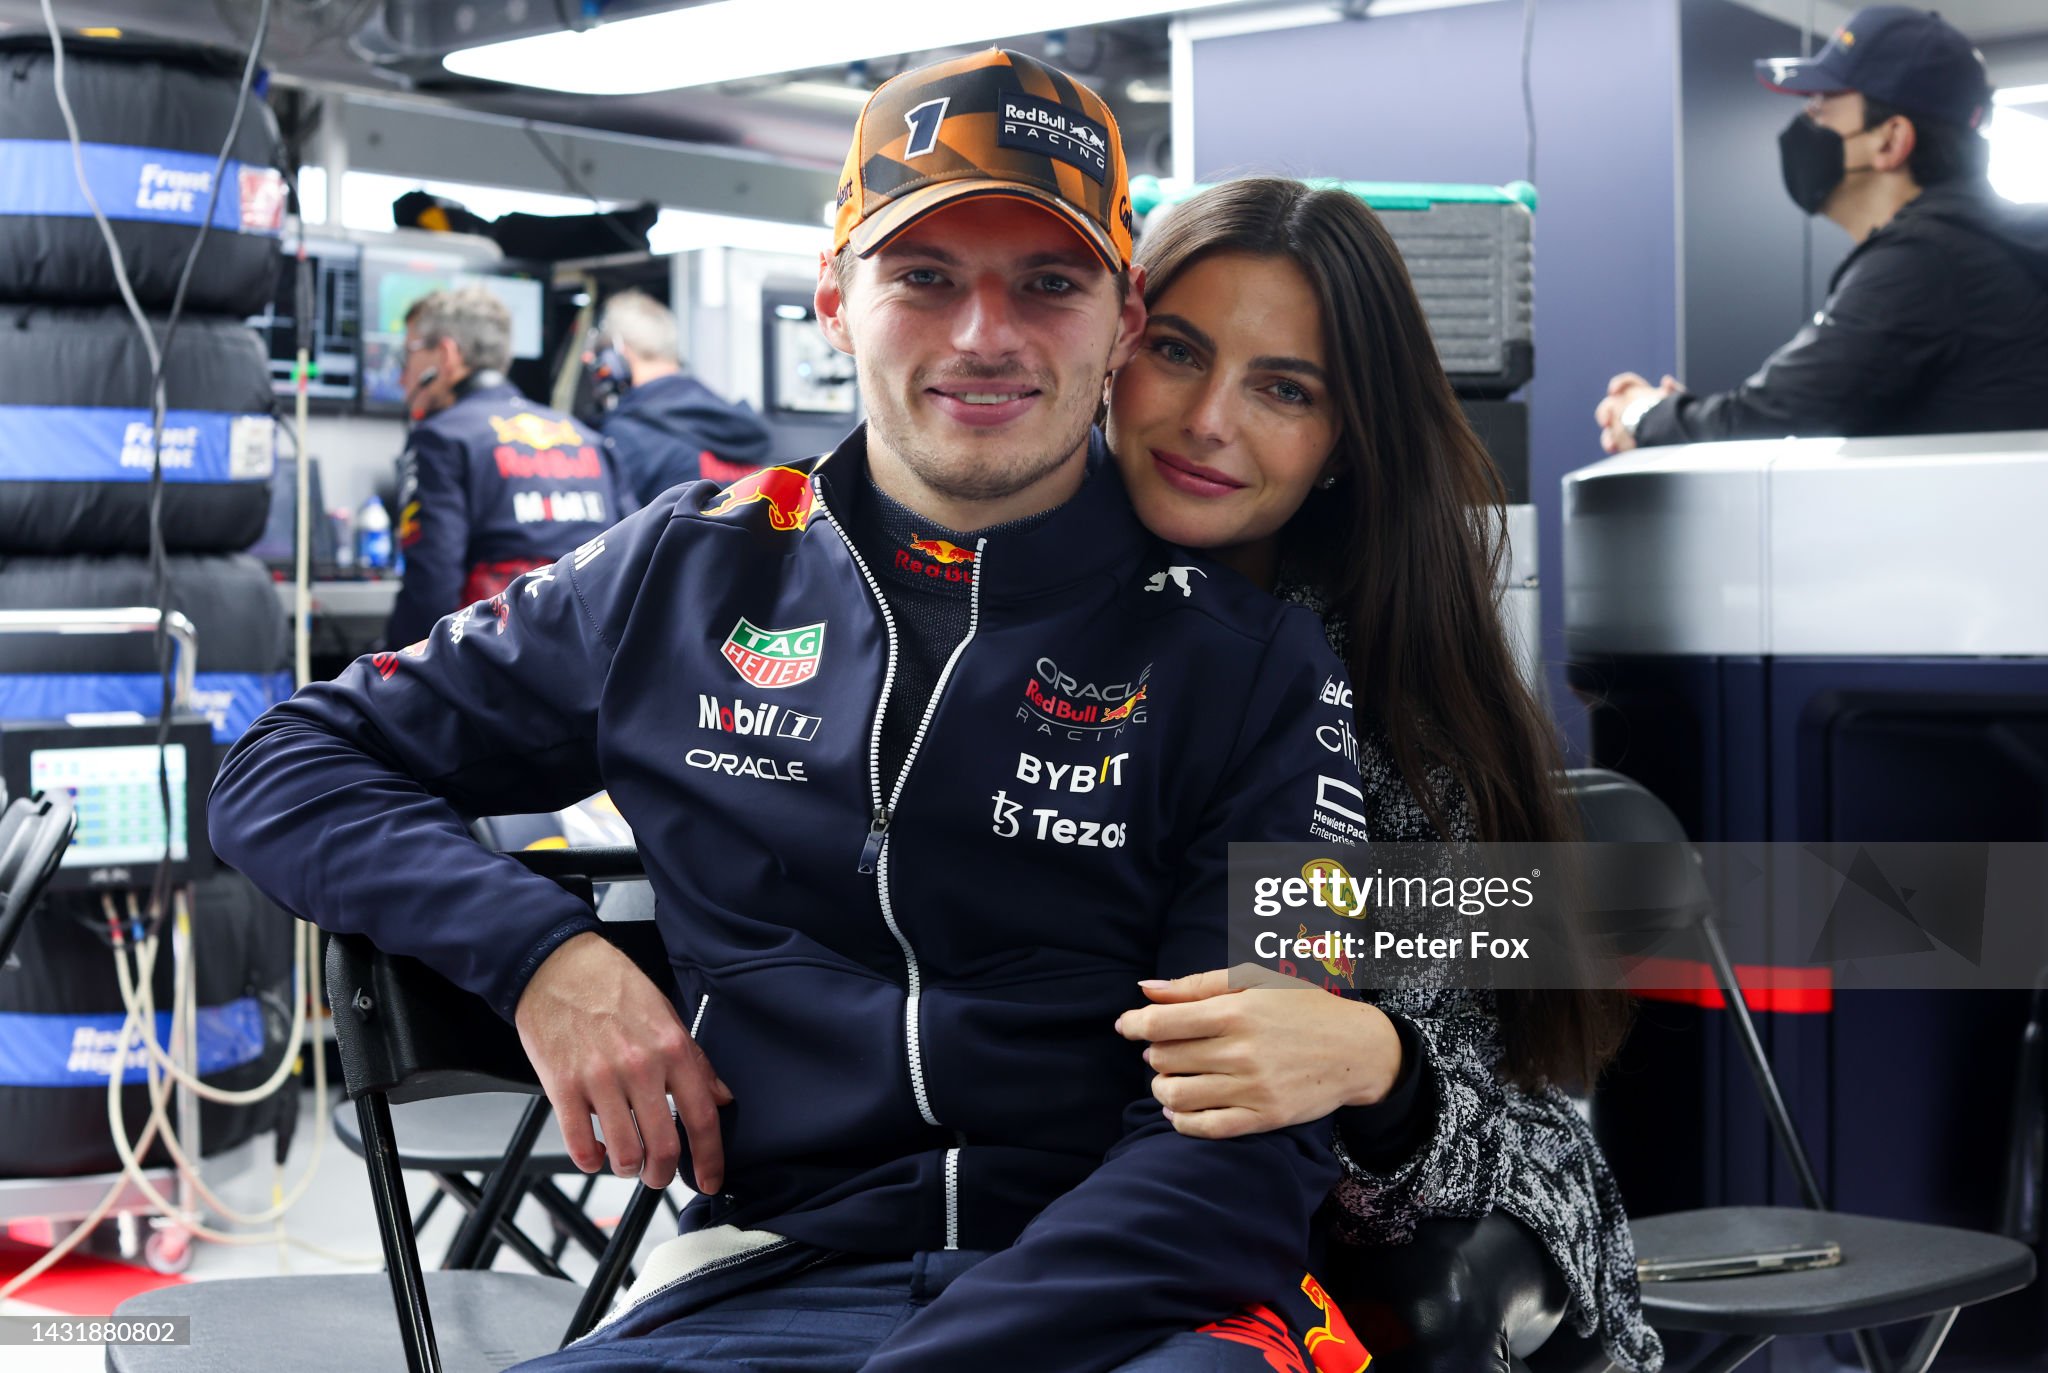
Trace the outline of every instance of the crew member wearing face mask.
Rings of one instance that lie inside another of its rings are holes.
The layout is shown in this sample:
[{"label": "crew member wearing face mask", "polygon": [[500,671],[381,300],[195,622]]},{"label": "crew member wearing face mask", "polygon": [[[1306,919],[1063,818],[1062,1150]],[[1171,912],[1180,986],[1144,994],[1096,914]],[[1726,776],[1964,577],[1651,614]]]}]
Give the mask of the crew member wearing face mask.
[{"label": "crew member wearing face mask", "polygon": [[1767,437],[1888,435],[2048,428],[2048,207],[2016,205],[1997,196],[1986,179],[1988,147],[1978,128],[1990,109],[1991,91],[1982,58],[1961,33],[1937,16],[1900,5],[1859,10],[1814,60],[1776,59],[1758,63],[1759,79],[1772,90],[1809,97],[1778,140],[1786,192],[1806,213],[1825,215],[1857,242],[1832,279],[1821,311],[1737,389],[1696,396],[1668,376],[1656,387],[1634,372],[1615,376],[1595,415],[1608,453],[1650,445]]},{"label": "crew member wearing face mask", "polygon": [[610,454],[600,436],[568,417],[525,400],[504,375],[511,356],[512,320],[506,306],[485,287],[474,285],[424,296],[407,312],[403,382],[415,424],[401,463],[399,542],[406,560],[403,584],[387,625],[386,641],[394,649],[421,639],[441,616],[500,594],[517,577],[577,549],[637,507],[617,479]]}]

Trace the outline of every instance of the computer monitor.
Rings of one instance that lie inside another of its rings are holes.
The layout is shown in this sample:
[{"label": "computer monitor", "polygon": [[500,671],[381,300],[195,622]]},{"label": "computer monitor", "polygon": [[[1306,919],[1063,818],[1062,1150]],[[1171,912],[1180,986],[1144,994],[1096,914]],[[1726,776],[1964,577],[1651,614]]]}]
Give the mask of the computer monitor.
[{"label": "computer monitor", "polygon": [[[305,241],[311,278],[308,398],[328,408],[353,404],[359,391],[361,313],[360,246],[340,241],[310,238]],[[280,396],[296,395],[297,350],[299,345],[297,243],[287,242],[283,247],[284,259],[269,310],[247,322],[266,336],[273,390]]]},{"label": "computer monitor", "polygon": [[362,410],[371,413],[403,414],[408,400],[400,381],[404,363],[405,313],[428,292],[476,284],[488,288],[505,303],[512,316],[512,353],[515,360],[541,359],[544,352],[544,281],[501,264],[481,270],[474,259],[457,254],[410,248],[365,247],[361,265],[361,294],[364,310],[362,338]]},{"label": "computer monitor", "polygon": [[[78,818],[77,834],[62,858],[52,887],[105,889],[144,886],[165,852],[165,830],[154,722],[105,723],[74,717],[70,721],[0,722],[0,771],[10,796],[52,791],[69,796]],[[215,865],[204,828],[204,800],[217,762],[210,724],[203,716],[174,716],[163,760],[170,787],[170,864],[175,882],[206,874]]]},{"label": "computer monitor", "polygon": [[[297,459],[280,457],[276,463],[271,486],[270,508],[263,535],[247,551],[272,570],[294,577],[296,569],[296,537]],[[331,573],[337,562],[336,530],[324,504],[319,459],[312,459],[308,473],[308,499],[312,539],[309,561],[314,576]]]}]

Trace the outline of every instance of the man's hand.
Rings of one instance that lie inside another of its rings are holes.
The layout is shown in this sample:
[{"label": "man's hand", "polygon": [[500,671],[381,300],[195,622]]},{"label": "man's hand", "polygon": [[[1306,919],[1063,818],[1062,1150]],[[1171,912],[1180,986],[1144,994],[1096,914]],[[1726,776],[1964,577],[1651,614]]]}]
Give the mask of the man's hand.
[{"label": "man's hand", "polygon": [[1629,451],[1637,446],[1634,437],[1622,425],[1622,419],[1632,404],[1646,396],[1668,396],[1680,390],[1680,384],[1674,377],[1667,375],[1654,387],[1643,377],[1632,372],[1620,374],[1610,380],[1606,395],[1596,408],[1595,419],[1602,431],[1601,440],[1603,450],[1610,454]]},{"label": "man's hand", "polygon": [[[671,1002],[626,955],[596,933],[584,932],[562,943],[542,964],[525,987],[515,1011],[515,1026],[559,1121],[571,1159],[585,1172],[597,1172],[609,1154],[613,1172],[620,1177],[638,1176],[649,1188],[665,1188],[677,1170],[681,1145],[667,1098],[672,1097],[690,1143],[698,1192],[715,1195],[723,1184],[723,1151],[716,1110],[734,1099],[689,1035]],[[599,1145],[590,1126],[593,1113],[602,1127],[605,1143]]]},{"label": "man's hand", "polygon": [[1139,984],[1154,1004],[1122,1014],[1115,1028],[1127,1039],[1153,1041],[1143,1056],[1156,1073],[1152,1090],[1179,1134],[1203,1138],[1223,1138],[1268,1131],[1320,1119],[1342,1106],[1376,1104],[1391,1090],[1401,1071],[1401,1040],[1387,1016],[1371,1004],[1335,996],[1314,985],[1246,966],[1237,981],[1247,990],[1233,990],[1230,970],[1219,969],[1182,978]]}]

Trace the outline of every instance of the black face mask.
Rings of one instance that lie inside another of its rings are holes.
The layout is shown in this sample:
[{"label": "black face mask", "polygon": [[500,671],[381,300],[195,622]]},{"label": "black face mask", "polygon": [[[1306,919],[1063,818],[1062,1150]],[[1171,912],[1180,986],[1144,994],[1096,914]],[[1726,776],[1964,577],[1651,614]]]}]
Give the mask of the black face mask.
[{"label": "black face mask", "polygon": [[1783,182],[1790,197],[1807,215],[1817,214],[1846,174],[1845,143],[1840,134],[1817,123],[1802,113],[1794,117],[1779,137]]}]

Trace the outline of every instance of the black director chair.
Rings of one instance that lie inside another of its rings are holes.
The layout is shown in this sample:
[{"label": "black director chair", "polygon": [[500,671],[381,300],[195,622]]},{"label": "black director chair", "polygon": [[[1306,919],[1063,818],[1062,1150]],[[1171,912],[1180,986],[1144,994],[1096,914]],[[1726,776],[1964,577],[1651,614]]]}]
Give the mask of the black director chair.
[{"label": "black director chair", "polygon": [[[289,1365],[297,1373],[350,1373],[403,1366],[413,1373],[492,1373],[559,1347],[589,1331],[607,1310],[663,1194],[641,1185],[604,1249],[587,1289],[561,1277],[470,1269],[423,1272],[407,1207],[390,1109],[394,1104],[493,1092],[518,1092],[532,1099],[451,1248],[450,1263],[470,1264],[482,1259],[518,1194],[549,1108],[512,1025],[413,959],[385,954],[358,936],[330,940],[325,971],[347,1093],[355,1103],[387,1273],[219,1280],[158,1289],[122,1302],[114,1318],[133,1321],[190,1316],[191,1345],[109,1345],[106,1366],[114,1373],[211,1373]],[[516,859],[590,900],[594,883],[644,879],[638,855],[632,848],[521,852]],[[653,922],[606,923],[601,930],[663,987],[673,976]]]},{"label": "black director chair", "polygon": [[[1598,847],[1585,875],[1591,907],[1618,916],[1614,937],[1642,933],[1646,905],[1664,930],[1690,933],[1710,965],[1776,1139],[1798,1179],[1805,1207],[1724,1207],[1633,1219],[1631,1228],[1638,1255],[1669,1259],[1702,1258],[1838,1242],[1844,1258],[1837,1267],[1749,1276],[1643,1284],[1643,1313],[1653,1329],[1717,1334],[1721,1340],[1687,1373],[1728,1373],[1777,1337],[1852,1333],[1868,1373],[1926,1373],[1961,1309],[2021,1289],[2034,1279],[2032,1251],[2012,1239],[1988,1233],[1833,1212],[1828,1207],[1769,1062],[1716,926],[1713,896],[1681,823],[1661,801],[1638,783],[1612,771],[1589,769],[1566,774],[1589,844],[1653,844],[1652,867],[1631,859],[1626,875],[1604,874],[1614,901],[1602,903],[1603,870]],[[1910,1349],[1897,1365],[1871,1331],[1877,1326],[1921,1322]]]}]

